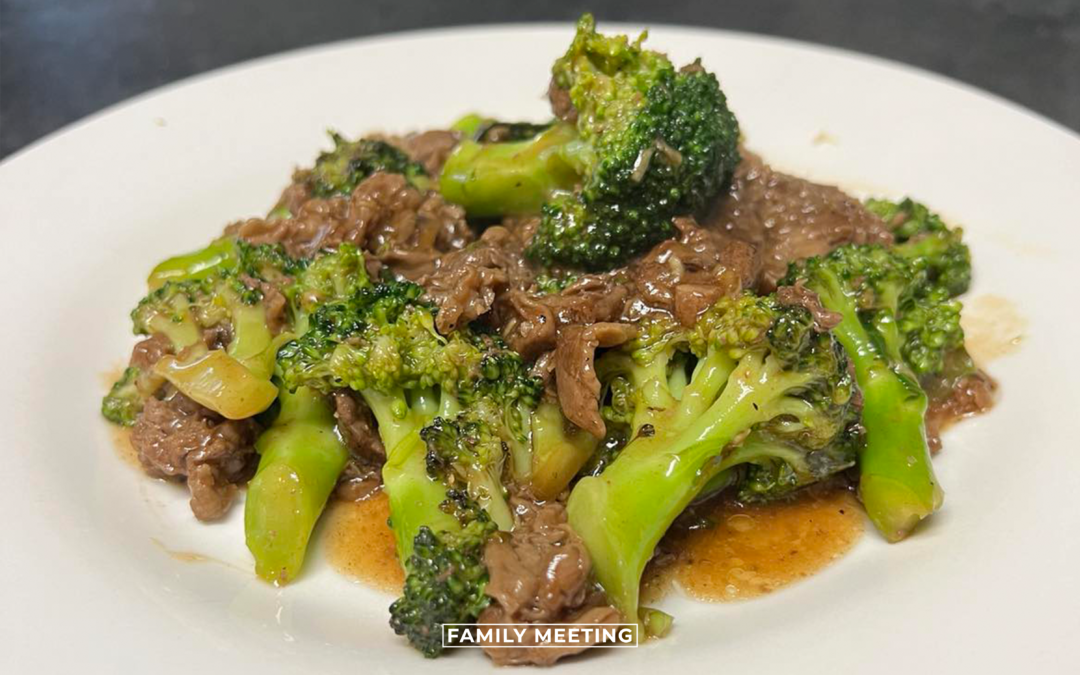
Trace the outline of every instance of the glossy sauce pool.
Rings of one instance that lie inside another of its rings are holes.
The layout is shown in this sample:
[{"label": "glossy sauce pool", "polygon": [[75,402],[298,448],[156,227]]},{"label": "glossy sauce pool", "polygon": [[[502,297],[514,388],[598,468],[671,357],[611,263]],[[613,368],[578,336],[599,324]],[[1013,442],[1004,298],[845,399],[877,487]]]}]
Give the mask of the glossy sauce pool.
[{"label": "glossy sauce pool", "polygon": [[863,534],[865,516],[854,495],[848,490],[835,489],[827,492],[809,492],[793,501],[746,507],[728,501],[717,504],[700,513],[713,523],[712,527],[674,532],[662,543],[668,553],[647,569],[643,586],[643,598],[653,602],[675,586],[697,600],[724,601],[747,599],[765,594],[812,575],[847,553]]},{"label": "glossy sauce pool", "polygon": [[327,509],[322,537],[325,554],[332,567],[346,577],[395,595],[399,593],[404,580],[402,569],[397,560],[394,537],[387,523],[389,516],[389,506],[385,493],[380,490],[363,500],[358,502],[333,500]]},{"label": "glossy sauce pool", "polygon": [[[647,571],[643,590],[646,598],[657,599],[674,586],[698,600],[720,601],[753,598],[814,574],[849,551],[863,533],[864,515],[855,497],[848,490],[835,490],[823,493],[807,494],[794,501],[758,506],[740,506],[729,502],[716,505],[701,514],[713,520],[715,527],[676,533],[665,540],[669,562],[661,567],[653,566]],[[398,594],[404,578],[395,553],[394,537],[386,522],[390,512],[385,494],[378,492],[361,502],[334,502],[328,509],[322,542],[328,559],[334,569],[347,577],[389,593]]]}]

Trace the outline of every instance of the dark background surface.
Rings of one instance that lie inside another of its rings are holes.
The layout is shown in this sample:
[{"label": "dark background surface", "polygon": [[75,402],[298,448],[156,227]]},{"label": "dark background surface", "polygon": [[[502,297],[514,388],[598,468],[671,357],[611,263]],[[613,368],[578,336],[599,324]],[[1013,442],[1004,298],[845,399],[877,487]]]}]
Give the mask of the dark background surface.
[{"label": "dark background surface", "polygon": [[493,1],[441,2],[434,0],[0,0],[0,158],[52,131],[115,102],[184,77],[251,58],[308,45],[380,33],[450,25],[531,21],[571,21],[588,8],[602,20],[686,24],[778,35],[870,53],[942,73],[1009,98],[1080,131],[1080,0],[551,0],[541,3]]}]

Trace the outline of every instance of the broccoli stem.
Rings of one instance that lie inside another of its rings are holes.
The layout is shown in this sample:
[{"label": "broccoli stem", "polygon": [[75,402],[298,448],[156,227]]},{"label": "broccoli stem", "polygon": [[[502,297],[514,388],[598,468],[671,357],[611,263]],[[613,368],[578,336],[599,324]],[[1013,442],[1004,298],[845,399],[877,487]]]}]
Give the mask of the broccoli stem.
[{"label": "broccoli stem", "polygon": [[593,454],[599,442],[594,436],[578,428],[569,429],[567,421],[557,403],[541,402],[531,417],[532,440],[531,467],[529,485],[534,497],[541,501],[555,499],[566,487]]},{"label": "broccoli stem", "polygon": [[580,155],[588,150],[578,139],[578,132],[572,125],[558,124],[528,140],[513,142],[484,144],[469,140],[462,141],[447,160],[440,177],[440,189],[445,199],[465,207],[470,216],[483,217],[511,214],[538,213],[543,203],[555,191],[572,189],[579,180],[579,168],[583,165]]},{"label": "broccoli stem", "polygon": [[293,393],[282,387],[280,394],[281,411],[271,426],[255,442],[261,456],[257,473],[249,484],[245,507],[245,533],[247,546],[255,558],[257,576],[277,584],[289,583],[300,572],[310,536],[348,458],[349,451],[336,434],[334,416],[325,398],[311,389],[300,387]]},{"label": "broccoli stem", "polygon": [[637,621],[641,574],[659,541],[675,519],[714,476],[745,460],[737,453],[724,454],[726,448],[746,430],[775,416],[777,406],[785,404],[786,392],[801,386],[803,375],[785,371],[771,359],[762,360],[756,355],[748,355],[733,365],[726,355],[710,354],[700,363],[698,376],[686,388],[682,402],[663,423],[663,428],[672,431],[648,436],[639,434],[601,475],[583,478],[571,493],[567,506],[570,526],[582,537],[594,562],[594,573],[626,621]]},{"label": "broccoli stem", "polygon": [[267,379],[252,372],[245,365],[222,350],[212,350],[200,356],[182,361],[170,355],[164,357],[154,366],[154,373],[166,379],[186,396],[229,419],[244,419],[259,414],[268,408],[278,396],[278,388]]},{"label": "broccoli stem", "polygon": [[381,437],[387,450],[387,459],[382,469],[383,486],[389,500],[391,519],[391,527],[394,532],[399,560],[403,567],[411,555],[415,538],[422,526],[428,526],[433,532],[456,531],[461,528],[455,517],[441,508],[447,497],[446,486],[429,476],[426,465],[426,444],[420,434],[421,429],[437,416],[451,417],[458,412],[458,403],[454,397],[447,395],[440,396],[433,390],[419,390],[411,393],[411,400],[402,391],[397,395],[388,395],[369,389],[360,392],[376,419]]},{"label": "broccoli stem", "polygon": [[447,487],[429,476],[426,467],[426,446],[417,429],[404,437],[398,444],[388,451],[387,460],[382,469],[384,489],[388,496],[391,516],[391,527],[394,533],[399,560],[403,566],[412,554],[415,537],[424,525],[437,533],[446,531],[457,532],[461,526],[452,514],[440,508],[447,498]]},{"label": "broccoli stem", "polygon": [[236,261],[236,248],[234,240],[230,237],[222,237],[212,242],[206,247],[197,251],[172,257],[154,267],[147,281],[149,288],[153,290],[163,286],[166,282],[207,278],[219,270],[233,266]]},{"label": "broccoli stem", "polygon": [[925,432],[926,395],[913,379],[892,369],[859,319],[854,302],[838,290],[816,288],[826,308],[842,313],[843,319],[833,332],[852,360],[863,397],[862,421],[866,431],[866,444],[859,457],[860,480],[859,489],[860,497],[872,522],[888,541],[895,542],[905,538],[920,521],[940,508],[944,494],[934,474]]},{"label": "broccoli stem", "polygon": [[859,457],[859,493],[870,519],[888,541],[901,541],[924,518],[941,508],[944,493],[934,474],[926,432],[927,397],[913,379],[897,373],[878,354],[877,349],[855,312],[842,312],[844,318],[833,331],[836,338],[847,351],[855,368],[855,376],[863,393],[863,425],[866,429],[866,445]]}]

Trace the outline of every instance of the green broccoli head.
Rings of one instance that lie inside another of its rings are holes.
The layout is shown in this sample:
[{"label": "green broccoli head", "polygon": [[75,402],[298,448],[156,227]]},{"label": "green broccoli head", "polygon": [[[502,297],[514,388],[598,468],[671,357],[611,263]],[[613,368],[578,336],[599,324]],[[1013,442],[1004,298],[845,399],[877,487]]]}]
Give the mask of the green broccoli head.
[{"label": "green broccoli head", "polygon": [[965,335],[960,322],[962,305],[959,301],[951,298],[947,290],[941,287],[932,287],[925,292],[919,294],[905,302],[901,309],[897,327],[902,342],[901,353],[904,360],[919,379],[940,373],[944,370],[949,355],[958,350],[964,350]]},{"label": "green broccoli head", "polygon": [[892,251],[912,262],[915,267],[925,271],[931,284],[945,289],[952,298],[967,292],[971,283],[972,271],[970,250],[963,240],[963,231],[959,228],[949,228],[938,215],[931,211],[925,206],[908,198],[898,202],[872,199],[867,201],[868,209],[880,216],[891,227],[897,244]]},{"label": "green broccoli head", "polygon": [[454,489],[466,490],[470,498],[485,510],[500,529],[509,530],[513,527],[513,518],[502,483],[503,470],[507,455],[507,446],[503,438],[502,417],[499,405],[493,401],[488,400],[468,408],[452,418],[438,417],[420,433],[427,446],[426,465],[429,475]]},{"label": "green broccoli head", "polygon": [[120,377],[112,386],[102,402],[101,413],[106,419],[115,424],[128,427],[132,426],[135,422],[144,405],[144,400],[138,389],[137,382],[141,372],[138,367],[127,367]]},{"label": "green broccoli head", "polygon": [[364,289],[372,285],[365,266],[365,260],[361,251],[353,244],[343,243],[334,251],[327,251],[296,272],[294,281],[286,290],[286,294],[299,311],[310,313],[327,302],[347,299]]},{"label": "green broccoli head", "polygon": [[351,142],[331,130],[330,135],[334,143],[334,150],[320,154],[306,180],[313,196],[322,198],[351,194],[362,181],[377,172],[402,174],[413,186],[423,190],[429,186],[429,179],[423,166],[412,160],[401,150],[383,141],[366,139]]},{"label": "green broccoli head", "polygon": [[527,253],[539,262],[591,269],[610,269],[675,233],[671,217],[699,211],[718,194],[738,162],[738,124],[715,77],[698,65],[677,72],[666,56],[640,47],[644,35],[632,43],[624,36],[609,37],[596,33],[592,17],[586,14],[579,23],[577,34],[567,53],[554,64],[553,73],[556,84],[568,90],[578,114],[577,127],[582,139],[589,143],[593,160],[578,192],[554,196],[543,209],[541,223]]},{"label": "green broccoli head", "polygon": [[460,531],[435,533],[427,526],[421,527],[413,542],[412,553],[405,562],[406,578],[402,596],[390,606],[390,625],[396,634],[406,637],[412,645],[428,658],[435,658],[443,652],[442,629],[443,624],[473,623],[490,601],[484,591],[489,577],[483,558],[484,545],[497,529],[484,512],[473,504],[461,492],[451,491],[444,506],[463,522]]},{"label": "green broccoli head", "polygon": [[504,143],[462,142],[444,166],[440,182],[444,196],[465,206],[470,215],[487,216],[540,211],[541,222],[526,253],[542,264],[597,270],[610,269],[675,233],[671,217],[699,211],[718,194],[738,162],[738,125],[714,76],[697,64],[677,72],[665,55],[641,48],[642,37],[632,43],[624,36],[606,36],[596,33],[592,16],[583,16],[569,50],[553,66],[554,83],[567,90],[578,112],[577,124],[558,123],[530,139]]},{"label": "green broccoli head", "polygon": [[278,364],[283,383],[291,390],[304,385],[325,393],[348,385],[357,390],[372,389],[387,394],[406,388],[430,386],[442,376],[431,369],[443,367],[435,358],[445,342],[435,331],[432,308],[418,300],[424,290],[417,285],[405,282],[388,282],[362,287],[351,296],[319,305],[309,317],[307,333],[285,344],[278,352]]}]

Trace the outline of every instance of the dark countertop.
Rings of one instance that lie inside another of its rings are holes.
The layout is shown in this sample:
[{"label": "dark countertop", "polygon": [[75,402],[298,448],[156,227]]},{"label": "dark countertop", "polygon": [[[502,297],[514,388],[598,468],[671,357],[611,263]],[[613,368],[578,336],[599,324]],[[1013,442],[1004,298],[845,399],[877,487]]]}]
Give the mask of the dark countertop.
[{"label": "dark countertop", "polygon": [[1009,98],[1080,131],[1080,0],[670,0],[663,2],[636,0],[550,0],[545,3],[417,0],[63,0],[0,0],[0,158],[50,132],[120,100],[187,76],[251,58],[313,44],[380,33],[449,25],[547,20],[571,21],[588,8],[601,20],[705,26],[783,36],[869,53],[939,72]]}]

